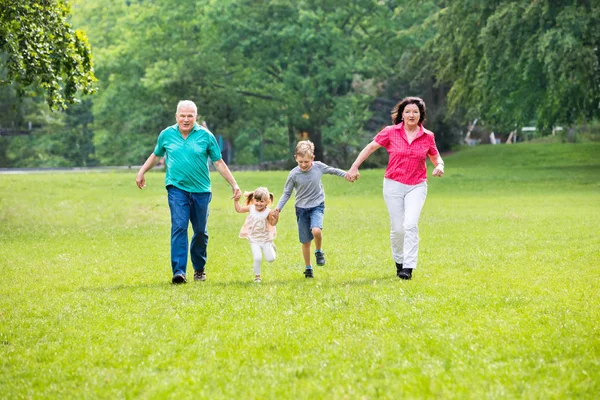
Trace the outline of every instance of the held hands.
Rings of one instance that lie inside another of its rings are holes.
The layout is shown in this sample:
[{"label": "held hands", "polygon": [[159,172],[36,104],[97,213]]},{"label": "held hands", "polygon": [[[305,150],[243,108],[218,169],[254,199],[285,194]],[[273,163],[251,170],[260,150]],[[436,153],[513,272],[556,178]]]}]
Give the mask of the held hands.
[{"label": "held hands", "polygon": [[357,168],[350,168],[346,174],[346,175],[345,179],[350,182],[353,182],[359,179],[360,175]]},{"label": "held hands", "polygon": [[237,186],[233,186],[232,188],[233,196],[230,198],[233,199],[237,202],[241,198],[242,194],[242,193],[239,187]]},{"label": "held hands", "polygon": [[432,174],[435,178],[435,176],[442,177],[444,174],[444,164],[441,163],[437,165],[433,171]]},{"label": "held hands", "polygon": [[280,210],[277,208],[276,208],[272,210],[271,213],[275,219],[278,219],[279,218]]}]

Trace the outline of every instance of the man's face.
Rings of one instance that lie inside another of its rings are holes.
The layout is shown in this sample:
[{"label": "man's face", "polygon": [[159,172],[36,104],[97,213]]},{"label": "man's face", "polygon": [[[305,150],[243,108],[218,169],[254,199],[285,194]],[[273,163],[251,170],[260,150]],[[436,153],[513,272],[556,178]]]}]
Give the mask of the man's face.
[{"label": "man's face", "polygon": [[194,124],[196,120],[196,113],[192,107],[186,106],[181,106],[177,111],[176,115],[176,119],[180,132],[184,134],[189,134],[193,128]]}]

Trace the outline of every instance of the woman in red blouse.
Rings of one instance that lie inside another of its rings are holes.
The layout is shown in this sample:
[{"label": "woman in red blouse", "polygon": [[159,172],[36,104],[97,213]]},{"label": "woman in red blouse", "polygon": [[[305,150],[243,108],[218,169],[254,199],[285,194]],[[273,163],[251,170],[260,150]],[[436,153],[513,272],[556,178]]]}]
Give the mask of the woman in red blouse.
[{"label": "woman in red blouse", "polygon": [[418,220],[427,195],[427,178],[426,161],[427,155],[435,166],[433,176],[444,176],[444,163],[437,149],[433,133],[423,128],[426,112],[425,102],[419,97],[407,97],[398,103],[392,111],[392,121],[394,125],[388,126],[381,130],[367,146],[362,150],[349,170],[346,179],[353,181],[359,177],[358,167],[376,150],[384,146],[390,155],[383,183],[383,193],[390,217],[391,223],[390,238],[393,258],[396,264],[398,278],[407,280],[412,278],[412,270],[416,268],[418,256]]}]

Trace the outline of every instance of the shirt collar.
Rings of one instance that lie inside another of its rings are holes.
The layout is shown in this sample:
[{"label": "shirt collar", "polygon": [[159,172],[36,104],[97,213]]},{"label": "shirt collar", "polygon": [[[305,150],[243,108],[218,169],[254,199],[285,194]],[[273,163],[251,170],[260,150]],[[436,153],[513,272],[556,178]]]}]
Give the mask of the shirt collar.
[{"label": "shirt collar", "polygon": [[[400,124],[394,125],[394,128],[398,130],[401,136],[407,140],[408,141],[406,134],[406,133],[403,122],[398,123]],[[419,123],[419,131],[413,140],[413,141],[419,138],[424,135],[424,129],[422,123]]]}]

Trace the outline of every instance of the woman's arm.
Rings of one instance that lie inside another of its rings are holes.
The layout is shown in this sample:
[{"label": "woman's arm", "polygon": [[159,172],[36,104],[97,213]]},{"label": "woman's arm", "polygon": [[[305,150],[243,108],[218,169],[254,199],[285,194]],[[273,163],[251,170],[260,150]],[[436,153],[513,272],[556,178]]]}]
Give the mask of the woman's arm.
[{"label": "woman's arm", "polygon": [[347,175],[354,179],[358,179],[359,175],[358,169],[360,166],[373,152],[382,147],[381,145],[374,141],[373,141],[363,148],[363,149],[359,154],[349,170],[348,171]]},{"label": "woman's arm", "polygon": [[433,156],[429,156],[431,162],[432,162],[435,167],[432,174],[433,176],[437,176],[442,177],[444,174],[444,162],[439,153],[437,155]]}]

